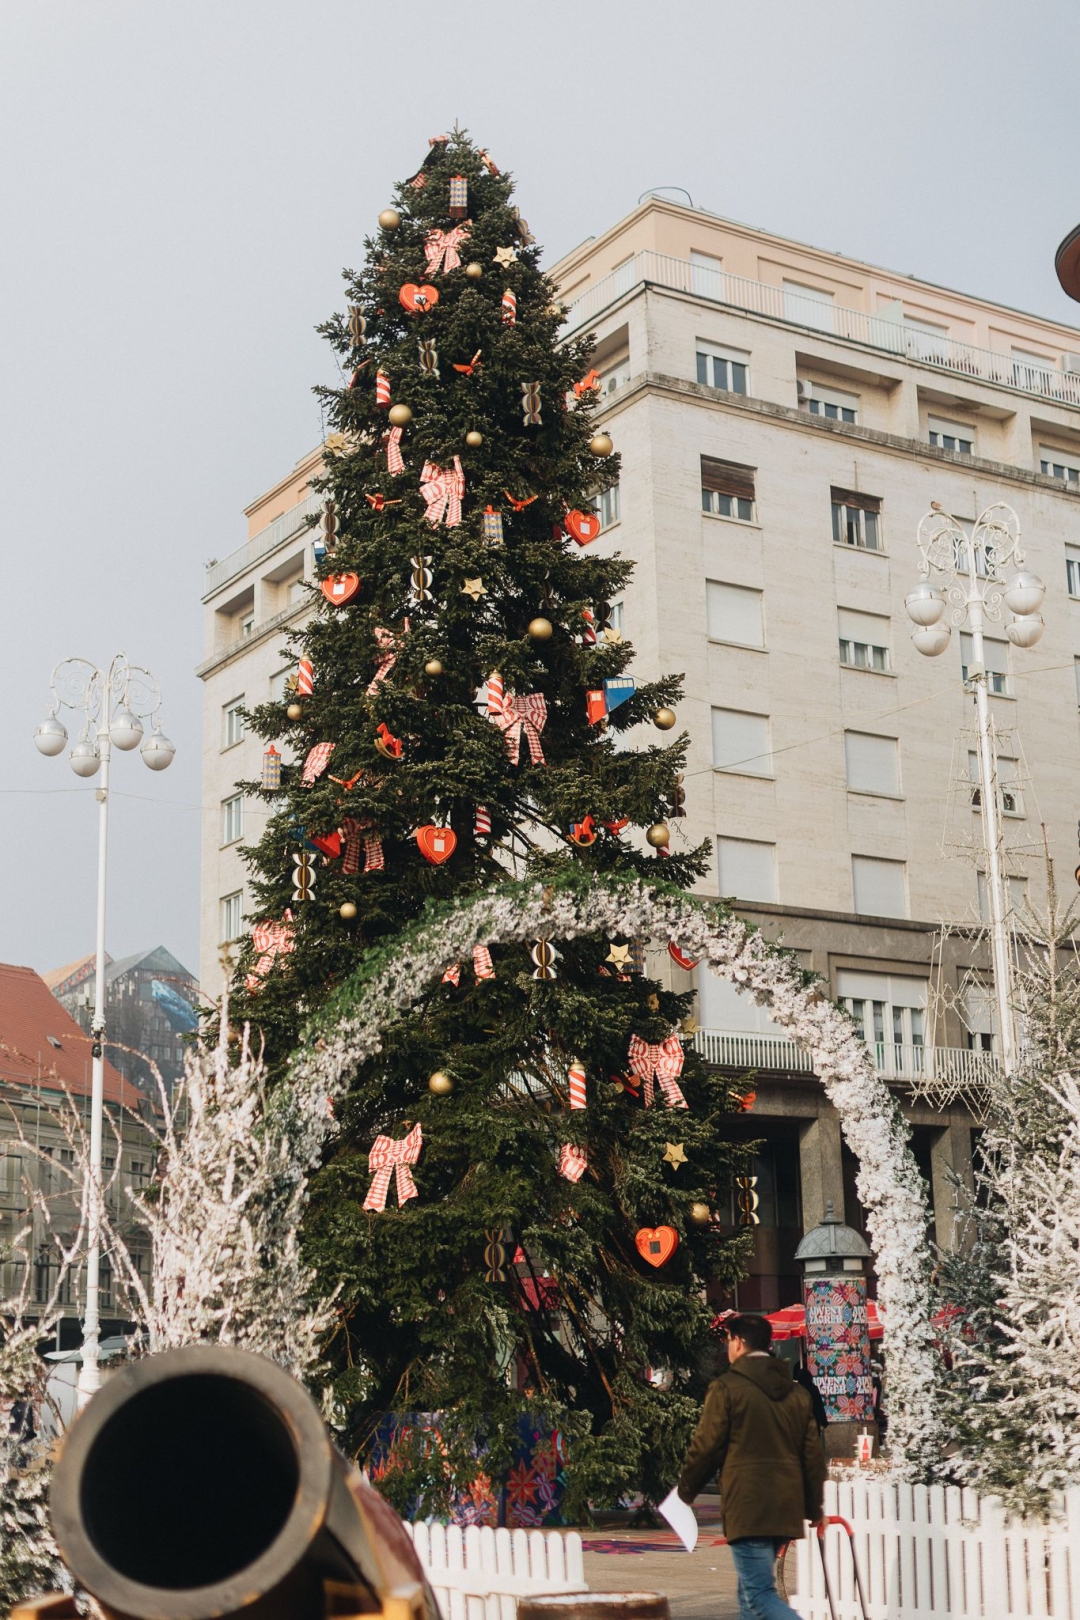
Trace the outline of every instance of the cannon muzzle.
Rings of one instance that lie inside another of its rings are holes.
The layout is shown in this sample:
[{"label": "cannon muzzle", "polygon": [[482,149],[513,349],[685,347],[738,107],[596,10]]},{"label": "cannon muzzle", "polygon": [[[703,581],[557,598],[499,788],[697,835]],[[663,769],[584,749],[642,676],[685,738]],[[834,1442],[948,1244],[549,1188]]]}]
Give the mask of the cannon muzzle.
[{"label": "cannon muzzle", "polygon": [[141,1359],[111,1377],[78,1418],[66,1440],[53,1477],[51,1508],[55,1539],[75,1581],[94,1596],[110,1620],[213,1620],[234,1615],[250,1620],[324,1620],[354,1614],[382,1615],[383,1620],[438,1620],[438,1612],[407,1534],[391,1507],[364,1483],[333,1447],[312,1399],[282,1368],[258,1355],[219,1346],[195,1345]]}]

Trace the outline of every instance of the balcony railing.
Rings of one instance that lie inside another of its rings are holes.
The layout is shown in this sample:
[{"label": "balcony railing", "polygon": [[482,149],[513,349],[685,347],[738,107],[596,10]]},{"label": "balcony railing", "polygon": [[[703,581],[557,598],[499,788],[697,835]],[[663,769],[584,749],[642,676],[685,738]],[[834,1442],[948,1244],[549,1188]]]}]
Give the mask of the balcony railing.
[{"label": "balcony railing", "polygon": [[[886,1079],[949,1082],[957,1088],[985,1086],[997,1072],[998,1060],[994,1054],[971,1049],[876,1042],[871,1045],[878,1073]],[[700,1029],[694,1035],[694,1047],[709,1063],[722,1067],[780,1072],[814,1072],[810,1053],[796,1042],[771,1035]]]},{"label": "balcony railing", "polygon": [[842,307],[784,288],[696,265],[689,261],[643,249],[570,303],[566,331],[581,329],[636,286],[650,284],[676,290],[826,336],[876,349],[940,371],[954,373],[1080,408],[1080,374],[1035,366],[1010,355],[906,327],[899,304],[873,314]]},{"label": "balcony railing", "polygon": [[279,545],[306,527],[307,519],[320,510],[323,497],[313,494],[281,514],[239,548],[220,561],[215,562],[207,568],[204,595],[210,596],[231,579],[241,574],[264,556],[275,550]]}]

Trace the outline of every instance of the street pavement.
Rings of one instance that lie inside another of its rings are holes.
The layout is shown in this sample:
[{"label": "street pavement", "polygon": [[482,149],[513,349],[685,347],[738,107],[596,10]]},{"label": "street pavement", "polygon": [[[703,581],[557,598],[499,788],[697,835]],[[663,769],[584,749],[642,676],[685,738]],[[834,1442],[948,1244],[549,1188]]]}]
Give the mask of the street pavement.
[{"label": "street pavement", "polygon": [[668,1597],[672,1620],[737,1620],[736,1581],[730,1551],[723,1543],[717,1500],[705,1497],[698,1502],[699,1538],[694,1552],[688,1555],[675,1535],[664,1526],[658,1529],[630,1529],[624,1516],[600,1516],[597,1526],[583,1531],[585,1577],[592,1592],[659,1592]]}]

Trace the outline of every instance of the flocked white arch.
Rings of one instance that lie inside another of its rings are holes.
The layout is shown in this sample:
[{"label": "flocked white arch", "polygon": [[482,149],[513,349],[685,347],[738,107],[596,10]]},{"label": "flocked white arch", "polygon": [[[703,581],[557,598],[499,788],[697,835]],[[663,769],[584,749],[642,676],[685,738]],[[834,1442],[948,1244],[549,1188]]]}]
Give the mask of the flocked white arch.
[{"label": "flocked white arch", "polygon": [[291,1063],[287,1094],[296,1110],[297,1150],[313,1163],[331,1130],[334,1099],[345,1091],[357,1065],[380,1051],[385,1029],[439,979],[448,965],[468,958],[474,945],[518,942],[544,936],[559,941],[597,933],[671,940],[765,1006],[771,1018],[811,1053],[815,1073],[838,1114],[844,1139],[858,1160],[858,1192],[867,1216],[888,1348],[890,1438],[894,1467],[909,1477],[925,1475],[941,1452],[941,1426],[935,1397],[938,1363],[929,1316],[930,1272],[925,1195],[901,1117],[867,1049],[847,1015],[805,979],[792,958],[739,919],[667,885],[590,875],[546,887],[537,882],[509,883],[429,912],[387,951],[375,953],[314,1020]]}]

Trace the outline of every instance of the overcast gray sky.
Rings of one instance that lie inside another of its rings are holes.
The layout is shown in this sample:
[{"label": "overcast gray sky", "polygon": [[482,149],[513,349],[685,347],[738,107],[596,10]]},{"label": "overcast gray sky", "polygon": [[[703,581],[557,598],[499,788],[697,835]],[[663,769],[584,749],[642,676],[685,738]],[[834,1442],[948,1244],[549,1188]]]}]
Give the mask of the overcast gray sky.
[{"label": "overcast gray sky", "polygon": [[319,415],[309,388],[331,372],[312,327],[340,304],[340,267],[361,261],[362,241],[395,181],[416,169],[430,136],[460,120],[517,179],[519,204],[551,260],[630,210],[646,187],[683,185],[699,207],[1077,324],[1052,275],[1054,246],[1080,218],[1075,64],[1080,22],[1070,0],[937,1],[643,0],[378,4],[344,0],[0,0],[0,461],[4,511],[6,666],[0,775],[6,877],[0,959],[49,969],[92,948],[95,832],[92,790],[31,746],[53,662],[75,652],[104,662],[119,648],[158,673],[177,761],[162,776],[121,755],[114,771],[109,946],[115,957],[162,943],[196,966],[200,776],[201,585],[205,561],[243,542],[243,507],[319,440]]}]

